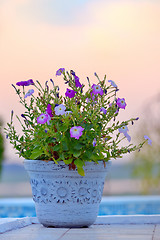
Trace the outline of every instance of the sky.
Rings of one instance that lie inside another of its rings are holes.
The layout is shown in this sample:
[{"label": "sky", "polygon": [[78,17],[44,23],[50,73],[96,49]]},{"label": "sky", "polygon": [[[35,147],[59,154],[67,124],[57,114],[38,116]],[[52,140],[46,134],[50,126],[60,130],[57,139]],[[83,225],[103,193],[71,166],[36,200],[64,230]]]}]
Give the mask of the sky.
[{"label": "sky", "polygon": [[[0,111],[0,118],[4,121],[4,127],[6,123],[10,118],[10,111],[13,109],[17,114],[21,114],[23,110],[20,106],[16,95],[11,85],[18,81],[27,80],[31,78],[34,80],[38,79],[43,83],[51,78],[64,90],[64,86],[61,78],[56,78],[55,73],[61,66],[68,70],[73,69],[80,78],[81,83],[86,83],[86,77],[88,76],[93,84],[95,82],[94,71],[102,78],[107,74],[107,79],[111,79],[116,82],[120,90],[118,94],[126,99],[127,105],[126,110],[122,112],[122,118],[139,117],[143,120],[143,109],[144,105],[149,104],[153,97],[160,92],[160,72],[159,68],[160,58],[160,1],[154,0],[75,0],[2,0],[0,2]],[[8,159],[16,158],[11,147],[7,144],[5,155]]]}]

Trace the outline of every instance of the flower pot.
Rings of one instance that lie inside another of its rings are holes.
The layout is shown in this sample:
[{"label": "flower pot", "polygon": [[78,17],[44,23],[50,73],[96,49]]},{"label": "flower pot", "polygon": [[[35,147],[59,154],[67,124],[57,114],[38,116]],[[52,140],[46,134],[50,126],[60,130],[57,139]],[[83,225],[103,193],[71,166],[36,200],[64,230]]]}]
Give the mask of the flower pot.
[{"label": "flower pot", "polygon": [[105,167],[103,161],[99,161],[99,165],[93,162],[86,162],[84,169],[85,173],[85,176],[80,176],[76,170],[69,170],[69,167],[65,163],[61,161],[57,164],[52,161],[47,162],[40,160],[24,160],[24,166],[28,173],[30,177],[33,199],[35,203],[36,213],[39,220],[43,225],[47,227],[51,226],[56,227],[65,227],[69,228],[74,227],[82,227],[89,226],[94,223],[98,214],[99,206],[101,199],[106,175],[110,162],[107,162]]}]

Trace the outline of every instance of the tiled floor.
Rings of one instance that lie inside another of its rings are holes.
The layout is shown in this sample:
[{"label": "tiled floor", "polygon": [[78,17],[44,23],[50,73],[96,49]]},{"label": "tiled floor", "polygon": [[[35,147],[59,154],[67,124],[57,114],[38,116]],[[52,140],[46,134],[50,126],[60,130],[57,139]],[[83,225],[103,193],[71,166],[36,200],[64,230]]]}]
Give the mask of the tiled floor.
[{"label": "tiled floor", "polygon": [[46,228],[39,224],[33,224],[26,227],[20,229],[14,230],[1,234],[0,235],[0,240],[104,240],[160,240],[160,224],[129,224],[97,225],[93,225],[88,228],[73,229],[55,228]]}]

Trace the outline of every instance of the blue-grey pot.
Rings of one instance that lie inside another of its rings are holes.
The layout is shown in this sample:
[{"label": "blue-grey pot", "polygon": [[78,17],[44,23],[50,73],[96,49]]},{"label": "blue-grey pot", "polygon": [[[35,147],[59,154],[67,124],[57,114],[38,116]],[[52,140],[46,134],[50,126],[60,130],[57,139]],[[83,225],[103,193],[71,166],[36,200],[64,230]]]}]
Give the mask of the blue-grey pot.
[{"label": "blue-grey pot", "polygon": [[52,161],[47,162],[40,160],[24,160],[24,166],[28,173],[30,177],[33,199],[35,203],[36,213],[39,220],[44,226],[49,227],[49,226],[56,227],[70,228],[77,227],[86,227],[92,225],[95,221],[98,215],[99,205],[101,201],[105,179],[110,161],[106,163],[105,167],[103,161],[99,161],[99,165],[93,162],[86,162],[84,169],[85,173],[85,176],[80,176],[76,170],[69,170],[69,167],[61,160],[57,165]]}]

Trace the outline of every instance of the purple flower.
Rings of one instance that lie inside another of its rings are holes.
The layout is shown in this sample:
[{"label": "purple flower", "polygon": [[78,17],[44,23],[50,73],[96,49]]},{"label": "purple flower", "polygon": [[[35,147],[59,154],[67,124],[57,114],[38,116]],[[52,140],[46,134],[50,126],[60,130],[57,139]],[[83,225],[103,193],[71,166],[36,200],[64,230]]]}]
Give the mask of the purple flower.
[{"label": "purple flower", "polygon": [[144,136],[145,140],[148,140],[148,144],[151,145],[152,145],[152,140],[146,135]]},{"label": "purple flower", "polygon": [[45,124],[48,120],[48,114],[46,114],[42,113],[37,119],[37,123],[41,124]]},{"label": "purple flower", "polygon": [[65,68],[61,68],[56,71],[56,76],[60,76],[65,70]]},{"label": "purple flower", "polygon": [[27,81],[29,87],[29,85],[34,85],[34,83],[32,79],[30,79]]},{"label": "purple flower", "polygon": [[125,136],[130,143],[131,139],[130,135],[126,133]]},{"label": "purple flower", "polygon": [[51,117],[53,117],[52,110],[52,108],[50,104],[47,105],[47,111],[46,109],[47,114]]},{"label": "purple flower", "polygon": [[105,115],[107,113],[107,111],[103,106],[100,110],[101,112],[102,110]]},{"label": "purple flower", "polygon": [[75,75],[74,78],[75,76],[75,85],[76,87],[80,87],[81,89],[82,85],[79,81],[79,77]]},{"label": "purple flower", "polygon": [[93,143],[93,147],[97,146],[96,145],[96,141],[97,143],[96,138],[94,138]]},{"label": "purple flower", "polygon": [[118,129],[120,133],[125,133],[129,131],[127,126],[123,125],[125,126],[122,126],[122,127]]},{"label": "purple flower", "polygon": [[74,76],[75,76],[75,72],[72,70],[69,72]]},{"label": "purple flower", "polygon": [[47,124],[50,125],[50,122],[51,118],[47,113],[48,117]]},{"label": "purple flower", "polygon": [[80,139],[78,138],[82,135],[82,131],[85,129],[80,126],[75,126],[71,128],[70,131],[70,136],[71,138]]},{"label": "purple flower", "polygon": [[92,91],[90,94],[91,96],[92,102],[93,100],[93,105],[96,104],[97,104],[98,96],[94,95]]},{"label": "purple flower", "polygon": [[126,137],[129,142],[131,141],[131,137],[129,136],[128,131],[129,131],[127,126],[122,126],[122,127],[118,129],[120,133],[123,133],[125,137]]},{"label": "purple flower", "polygon": [[115,112],[116,115],[119,111],[119,110],[118,108]]},{"label": "purple flower", "polygon": [[90,99],[88,98],[86,98],[86,102],[89,103],[90,101]]},{"label": "purple flower", "polygon": [[90,93],[93,93],[95,95],[100,94],[102,96],[103,95],[103,91],[101,87],[98,85],[93,84],[92,87],[93,91]]},{"label": "purple flower", "polygon": [[28,124],[28,121],[25,115],[23,114],[21,114],[21,118],[22,116]]},{"label": "purple flower", "polygon": [[107,81],[110,82],[113,87],[118,88],[114,81],[110,80]]},{"label": "purple flower", "polygon": [[17,86],[25,86],[34,85],[34,83],[32,79],[30,79],[26,81],[21,81],[16,83]]},{"label": "purple flower", "polygon": [[66,97],[73,98],[77,92],[76,92],[73,90],[67,88],[66,94],[65,92]]},{"label": "purple flower", "polygon": [[118,98],[116,102],[117,106],[120,108],[125,109],[126,105],[127,105],[124,98],[120,98],[122,99]]},{"label": "purple flower", "polygon": [[63,104],[59,104],[61,105],[56,106],[54,110],[55,110],[55,114],[59,116],[60,115],[61,115],[65,114],[65,110],[66,108]]},{"label": "purple flower", "polygon": [[28,98],[27,97],[32,95],[34,92],[34,91],[35,90],[32,89],[28,90],[29,91],[25,94],[24,98]]}]

